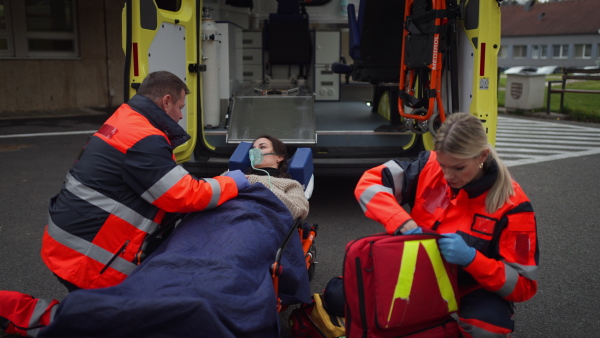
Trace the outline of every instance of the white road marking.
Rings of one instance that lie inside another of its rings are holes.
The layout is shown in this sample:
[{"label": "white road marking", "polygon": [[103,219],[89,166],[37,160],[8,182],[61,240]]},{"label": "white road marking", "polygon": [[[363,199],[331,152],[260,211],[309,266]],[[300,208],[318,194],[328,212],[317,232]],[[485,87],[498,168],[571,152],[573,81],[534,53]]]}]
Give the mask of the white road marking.
[{"label": "white road marking", "polygon": [[498,117],[498,123],[496,139],[496,150],[507,166],[511,167],[522,165],[591,155],[600,154],[600,128],[595,128],[545,121],[526,120],[507,117]]},{"label": "white road marking", "polygon": [[[591,155],[600,154],[600,128],[593,128],[546,121],[525,120],[507,117],[498,117],[498,123],[496,139],[496,150],[507,166],[512,167],[522,165]],[[20,138],[46,136],[55,136],[93,134],[96,130],[81,131],[1,135],[0,138]]]},{"label": "white road marking", "polygon": [[88,130],[86,131],[82,131],[62,132],[40,133],[17,134],[7,135],[0,135],[0,138],[24,138],[29,137],[50,136],[55,136],[74,135],[93,134],[98,130]]}]

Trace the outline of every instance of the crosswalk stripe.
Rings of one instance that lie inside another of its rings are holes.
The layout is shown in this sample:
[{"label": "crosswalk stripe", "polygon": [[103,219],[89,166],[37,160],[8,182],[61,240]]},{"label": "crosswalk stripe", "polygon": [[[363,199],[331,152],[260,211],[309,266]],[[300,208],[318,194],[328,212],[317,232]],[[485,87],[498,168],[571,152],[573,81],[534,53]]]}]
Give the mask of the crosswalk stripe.
[{"label": "crosswalk stripe", "polygon": [[590,155],[600,154],[600,128],[594,128],[547,121],[526,120],[507,117],[498,117],[496,144],[496,150],[507,166],[512,167],[516,166]]},{"label": "crosswalk stripe", "polygon": [[554,134],[554,135],[549,134],[545,136],[543,135],[536,135],[534,134],[526,135],[510,133],[499,133],[500,136],[505,137],[514,137],[526,139],[541,139],[550,137],[551,140],[587,140],[591,141],[595,140],[599,140],[598,137],[593,137],[593,135],[589,137],[573,136],[566,136]]},{"label": "crosswalk stripe", "polygon": [[[548,144],[528,144],[528,148],[552,149],[555,150],[561,149],[562,150],[580,150],[583,148],[580,146],[572,146],[566,145],[560,144],[562,145]],[[516,144],[508,142],[496,142],[496,150],[500,149],[517,148],[522,149],[522,144]]]},{"label": "crosswalk stripe", "polygon": [[531,138],[521,138],[517,139],[509,138],[497,138],[497,140],[504,141],[509,141],[513,140],[513,142],[518,142],[518,144],[527,144],[523,141],[529,141],[539,143],[543,143],[576,144],[581,144],[582,146],[589,145],[596,145],[600,148],[600,138],[598,142],[583,141],[575,140],[557,140],[553,139]]}]

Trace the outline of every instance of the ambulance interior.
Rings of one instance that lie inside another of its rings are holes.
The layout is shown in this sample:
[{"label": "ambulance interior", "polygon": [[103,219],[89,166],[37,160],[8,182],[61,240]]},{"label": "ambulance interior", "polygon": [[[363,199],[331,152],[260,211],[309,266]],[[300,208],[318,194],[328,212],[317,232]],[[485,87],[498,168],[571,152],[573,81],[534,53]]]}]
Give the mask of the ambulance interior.
[{"label": "ambulance interior", "polygon": [[[365,39],[363,75],[355,81],[351,75],[335,73],[333,63],[352,64],[354,60],[350,53],[350,30],[348,26],[347,2],[326,0],[315,3],[319,6],[307,6],[295,0],[268,1],[256,1],[246,18],[244,11],[228,5],[215,7],[210,15],[214,20],[221,39],[219,84],[222,89],[218,112],[212,112],[204,108],[204,130],[208,142],[216,147],[252,140],[263,134],[275,135],[287,144],[316,147],[314,154],[336,152],[341,156],[355,157],[380,151],[383,155],[411,145],[415,136],[402,125],[394,102],[390,102],[389,89],[398,85],[402,20],[404,1],[380,1],[378,8],[373,9],[365,25],[372,24],[369,37]],[[360,41],[353,41],[355,54],[361,50]],[[222,71],[227,58],[229,62],[228,70]],[[229,50],[225,53],[225,44],[229,44]],[[249,19],[247,30],[243,25]],[[209,96],[203,95],[204,103]]]},{"label": "ambulance interior", "polygon": [[[130,57],[133,71],[126,73],[127,90],[143,78],[143,71],[136,76],[136,63],[150,71],[162,69],[172,71],[193,87],[181,125],[192,135],[194,142],[175,151],[178,158],[193,173],[213,169],[215,174],[225,168],[227,161],[240,142],[250,142],[261,135],[268,134],[279,138],[291,148],[307,147],[312,149],[316,173],[339,173],[341,169],[360,171],[394,158],[415,156],[420,150],[432,148],[434,133],[446,114],[466,112],[479,116],[488,130],[491,142],[495,139],[497,105],[496,78],[500,12],[497,2],[477,0],[265,0],[131,0],[135,5],[124,12],[125,23],[134,20],[124,35],[124,50],[135,45],[138,58]],[[409,107],[407,103],[417,97],[417,104]]]}]

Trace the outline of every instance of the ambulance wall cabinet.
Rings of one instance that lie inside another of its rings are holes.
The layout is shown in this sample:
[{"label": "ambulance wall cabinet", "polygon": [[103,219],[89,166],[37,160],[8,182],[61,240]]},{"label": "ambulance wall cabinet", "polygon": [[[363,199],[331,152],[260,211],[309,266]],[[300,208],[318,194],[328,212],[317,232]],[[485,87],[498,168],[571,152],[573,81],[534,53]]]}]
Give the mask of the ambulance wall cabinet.
[{"label": "ambulance wall cabinet", "polygon": [[263,79],[263,62],[262,39],[262,32],[258,31],[244,31],[242,40],[243,52],[243,81],[258,81]]},{"label": "ambulance wall cabinet", "polygon": [[341,54],[341,31],[315,31],[315,58],[314,85],[316,97],[315,98],[316,101],[340,101],[340,74],[334,73],[331,68],[332,64],[339,61]]}]

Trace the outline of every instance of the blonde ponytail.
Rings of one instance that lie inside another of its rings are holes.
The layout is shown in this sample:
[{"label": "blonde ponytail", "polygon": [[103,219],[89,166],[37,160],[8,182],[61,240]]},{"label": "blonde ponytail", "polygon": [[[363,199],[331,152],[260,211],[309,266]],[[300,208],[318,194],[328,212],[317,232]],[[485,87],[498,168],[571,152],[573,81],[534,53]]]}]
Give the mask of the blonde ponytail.
[{"label": "blonde ponytail", "polygon": [[486,198],[486,210],[488,213],[492,213],[498,210],[506,203],[510,203],[510,198],[514,193],[512,182],[512,177],[508,169],[501,159],[498,157],[497,153],[492,146],[488,144],[490,151],[487,162],[493,160],[496,162],[498,170],[498,175]]}]

